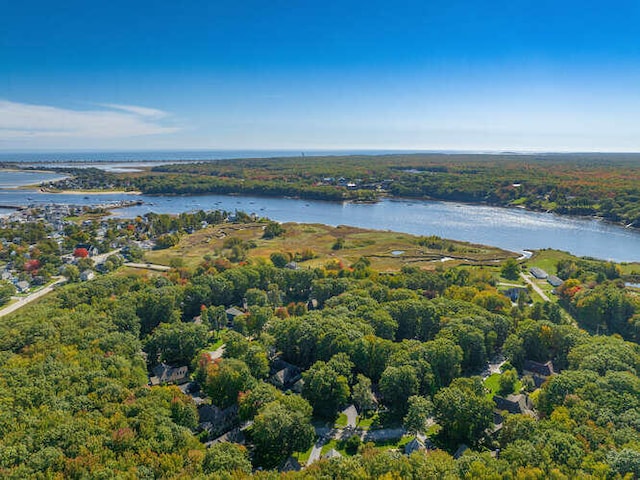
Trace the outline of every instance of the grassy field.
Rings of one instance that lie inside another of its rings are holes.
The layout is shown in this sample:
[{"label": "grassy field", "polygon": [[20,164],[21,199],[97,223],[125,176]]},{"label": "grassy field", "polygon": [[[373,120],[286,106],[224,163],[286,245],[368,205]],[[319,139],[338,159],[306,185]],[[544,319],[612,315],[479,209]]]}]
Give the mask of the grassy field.
[{"label": "grassy field", "polygon": [[561,260],[577,258],[568,253],[556,250],[547,249],[543,250],[538,250],[534,252],[532,256],[527,262],[528,267],[537,267],[544,270],[551,275],[556,275],[557,273],[556,264]]},{"label": "grassy field", "polygon": [[[492,399],[494,395],[497,395],[499,391],[499,380],[502,374],[498,373],[494,373],[487,378],[484,382],[484,386],[489,390],[486,397]],[[522,383],[519,379],[514,386],[514,392],[516,393],[520,391],[523,387]]]},{"label": "grassy field", "polygon": [[[517,254],[493,247],[471,244],[463,242],[448,241],[453,247],[445,251],[422,246],[417,243],[418,237],[403,233],[369,230],[344,226],[333,227],[319,224],[306,224],[286,223],[284,235],[268,240],[262,239],[264,224],[260,223],[245,224],[225,224],[208,228],[182,238],[178,245],[169,249],[148,252],[145,259],[152,263],[169,265],[172,259],[180,258],[187,267],[195,267],[205,255],[226,256],[230,253],[224,247],[225,240],[232,238],[255,243],[255,247],[247,250],[247,260],[259,258],[266,259],[275,251],[294,256],[311,250],[315,257],[299,263],[303,267],[321,267],[331,260],[340,262],[345,266],[353,265],[360,257],[368,258],[372,268],[381,272],[395,272],[407,264],[429,269],[434,269],[441,265],[452,266],[462,264],[477,265],[481,264],[494,265]],[[339,238],[343,243],[343,248],[334,251],[332,247]]]}]

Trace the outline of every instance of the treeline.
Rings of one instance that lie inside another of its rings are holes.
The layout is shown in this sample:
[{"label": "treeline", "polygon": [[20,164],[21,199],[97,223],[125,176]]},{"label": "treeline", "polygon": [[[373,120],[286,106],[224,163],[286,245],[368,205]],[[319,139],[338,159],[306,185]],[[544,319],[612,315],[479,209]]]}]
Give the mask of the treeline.
[{"label": "treeline", "polygon": [[186,175],[141,176],[132,181],[136,188],[147,194],[175,194],[180,195],[211,194],[239,194],[284,197],[296,197],[305,199],[339,201],[348,200],[371,200],[376,199],[372,192],[357,190],[349,190],[343,187],[309,185],[299,181],[292,182],[223,178],[185,174]]}]

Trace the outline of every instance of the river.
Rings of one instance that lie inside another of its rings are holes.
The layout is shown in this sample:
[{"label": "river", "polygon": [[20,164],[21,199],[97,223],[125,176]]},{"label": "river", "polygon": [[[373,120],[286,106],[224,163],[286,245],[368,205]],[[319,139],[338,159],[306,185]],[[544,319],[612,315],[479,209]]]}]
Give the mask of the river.
[{"label": "river", "polygon": [[[386,199],[374,204],[343,203],[281,198],[215,195],[183,196],[156,196],[121,194],[99,194],[95,195],[42,193],[36,190],[2,188],[0,192],[0,206],[40,204],[68,204],[95,205],[124,200],[143,200],[143,205],[114,210],[116,216],[130,218],[150,212],[171,213],[218,209],[229,211],[241,210],[283,222],[319,223],[331,225],[349,225],[368,228],[404,232],[419,235],[437,235],[442,237],[495,246],[517,252],[532,249],[551,248],[568,251],[579,256],[588,256],[621,262],[640,261],[640,231],[589,218],[568,217],[513,208],[506,208],[435,201]],[[1,183],[11,184],[6,172],[2,172]],[[33,183],[40,181],[36,176],[35,172],[29,179]]]}]

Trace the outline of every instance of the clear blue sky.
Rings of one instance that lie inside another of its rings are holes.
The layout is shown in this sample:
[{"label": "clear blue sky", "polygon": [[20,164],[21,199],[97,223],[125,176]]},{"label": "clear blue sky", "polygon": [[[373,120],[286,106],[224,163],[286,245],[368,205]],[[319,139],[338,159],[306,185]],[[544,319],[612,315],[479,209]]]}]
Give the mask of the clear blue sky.
[{"label": "clear blue sky", "polygon": [[640,151],[640,1],[507,0],[483,1],[274,0],[213,1],[0,1],[0,150],[93,149],[440,149],[471,150]]}]

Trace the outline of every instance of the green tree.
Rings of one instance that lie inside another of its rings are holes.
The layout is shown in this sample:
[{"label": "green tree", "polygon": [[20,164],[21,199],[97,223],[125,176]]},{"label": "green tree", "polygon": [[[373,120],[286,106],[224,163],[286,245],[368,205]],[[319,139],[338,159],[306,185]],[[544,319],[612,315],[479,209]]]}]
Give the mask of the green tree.
[{"label": "green tree", "polygon": [[501,271],[501,276],[507,279],[512,280],[518,280],[520,272],[520,267],[517,261],[513,258],[509,258],[503,265]]},{"label": "green tree", "polygon": [[499,391],[500,395],[505,396],[514,393],[514,389],[516,384],[518,380],[518,375],[516,369],[507,369],[500,375],[499,380]]},{"label": "green tree", "polygon": [[207,449],[203,462],[203,469],[204,473],[209,474],[217,473],[224,474],[236,473],[251,474],[252,467],[247,450],[244,446],[234,443],[226,442],[221,442],[213,445]]},{"label": "green tree", "polygon": [[319,361],[311,366],[303,375],[304,385],[302,394],[310,403],[313,407],[315,414],[325,417],[330,417],[336,413],[339,407],[346,403],[350,395],[350,391],[347,377],[330,363]]},{"label": "green tree", "polygon": [[455,379],[450,386],[442,389],[434,396],[434,415],[436,420],[442,427],[441,434],[443,438],[449,445],[454,446],[460,443],[475,445],[481,438],[486,428],[490,426],[493,418],[492,414],[494,407],[493,401],[486,397],[484,388],[479,377]]},{"label": "green tree", "polygon": [[209,336],[207,329],[204,325],[198,325],[191,323],[185,323],[180,322],[173,324],[160,324],[148,338],[145,344],[145,350],[148,354],[149,363],[154,364],[159,361],[174,365],[189,365],[197,353],[199,351],[207,345]]},{"label": "green tree", "polygon": [[374,409],[375,407],[375,400],[371,388],[372,384],[370,378],[358,373],[356,382],[352,389],[352,400],[359,411],[365,413]]},{"label": "green tree", "polygon": [[274,222],[270,222],[264,227],[263,239],[270,239],[284,234],[285,230],[280,223]]},{"label": "green tree", "polygon": [[419,385],[418,379],[415,371],[413,367],[409,365],[404,365],[399,367],[391,366],[387,367],[382,374],[379,384],[380,391],[383,395],[384,403],[394,412],[400,416],[404,416],[408,408],[408,398],[418,393]]},{"label": "green tree", "polygon": [[286,255],[282,253],[278,252],[274,252],[270,255],[270,259],[274,266],[278,268],[283,268],[289,261],[289,257]]},{"label": "green tree", "polygon": [[[252,430],[252,439],[256,447],[256,464],[266,468],[273,468],[278,466],[292,453],[296,451],[305,451],[311,446],[316,432],[310,422],[311,409],[307,402],[305,409],[303,404],[299,402],[288,404],[282,401],[275,401],[266,405],[255,418]],[[299,397],[295,394],[290,397]]]},{"label": "green tree", "polygon": [[243,361],[235,359],[220,359],[208,365],[204,389],[206,393],[210,396],[213,404],[223,409],[232,405],[237,401],[239,393],[248,390],[255,384],[255,380],[252,376],[248,367]]},{"label": "green tree", "polygon": [[415,395],[408,398],[408,410],[403,422],[405,429],[412,434],[422,433],[426,432],[428,422],[433,410],[433,404],[429,399],[421,396]]},{"label": "green tree", "polygon": [[4,281],[0,281],[0,305],[6,304],[11,298],[11,297],[15,292],[15,287],[11,283]]}]

